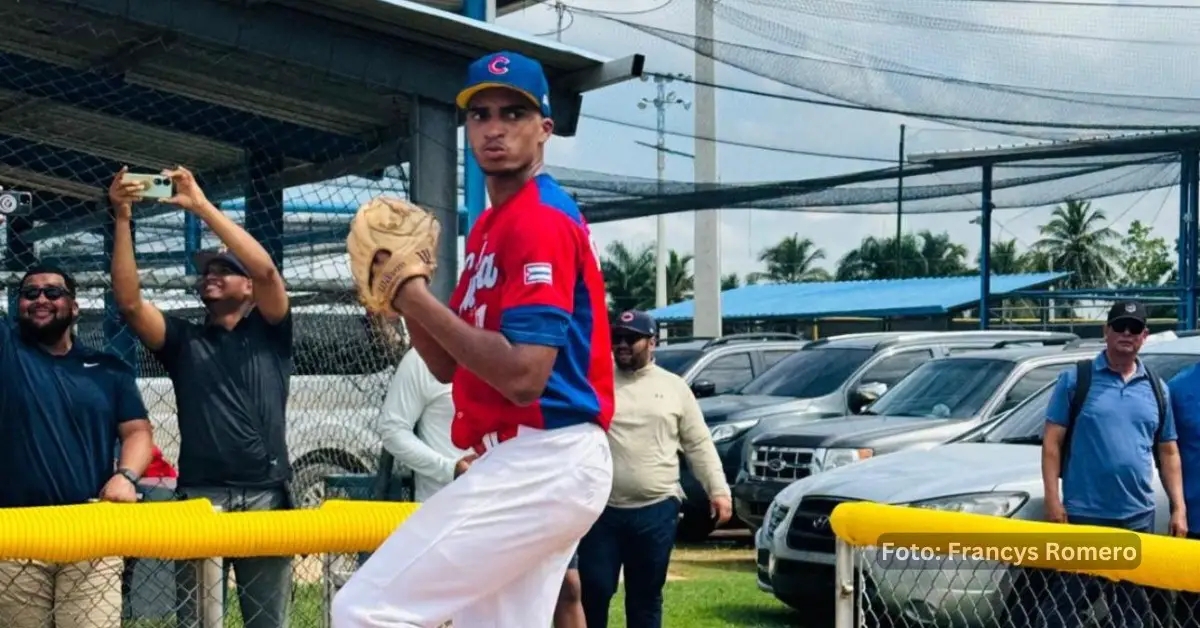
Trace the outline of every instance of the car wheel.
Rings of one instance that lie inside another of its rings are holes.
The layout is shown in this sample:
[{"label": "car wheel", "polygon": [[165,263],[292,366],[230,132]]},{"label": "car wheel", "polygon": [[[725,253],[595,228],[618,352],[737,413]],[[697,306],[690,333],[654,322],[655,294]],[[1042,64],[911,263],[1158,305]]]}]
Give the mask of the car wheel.
[{"label": "car wheel", "polygon": [[704,512],[685,512],[678,524],[676,535],[677,541],[688,543],[701,543],[707,540],[715,529],[715,522]]}]

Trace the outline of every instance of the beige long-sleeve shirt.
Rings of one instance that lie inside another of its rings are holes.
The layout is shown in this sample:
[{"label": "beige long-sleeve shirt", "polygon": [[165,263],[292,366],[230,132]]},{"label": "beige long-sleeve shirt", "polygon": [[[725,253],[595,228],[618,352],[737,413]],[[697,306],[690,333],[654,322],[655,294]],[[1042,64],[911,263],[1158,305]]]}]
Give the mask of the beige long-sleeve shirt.
[{"label": "beige long-sleeve shirt", "polygon": [[710,497],[730,495],[720,459],[695,397],[684,379],[652,363],[632,373],[617,368],[615,376],[615,412],[608,436],[612,453],[614,479],[609,505],[615,507],[638,507],[655,503],[671,497],[685,497],[679,482],[680,473],[678,454],[682,449],[693,472]]}]

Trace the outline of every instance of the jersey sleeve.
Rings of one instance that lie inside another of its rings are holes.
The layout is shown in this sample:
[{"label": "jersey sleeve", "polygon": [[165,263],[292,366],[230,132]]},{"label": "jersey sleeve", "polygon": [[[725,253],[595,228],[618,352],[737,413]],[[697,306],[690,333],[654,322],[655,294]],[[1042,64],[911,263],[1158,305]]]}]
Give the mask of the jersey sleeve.
[{"label": "jersey sleeve", "polygon": [[505,243],[500,262],[504,279],[501,313],[500,331],[513,343],[561,347],[565,345],[577,284],[580,278],[578,247],[578,228],[564,215],[549,209],[534,227],[512,230]]}]

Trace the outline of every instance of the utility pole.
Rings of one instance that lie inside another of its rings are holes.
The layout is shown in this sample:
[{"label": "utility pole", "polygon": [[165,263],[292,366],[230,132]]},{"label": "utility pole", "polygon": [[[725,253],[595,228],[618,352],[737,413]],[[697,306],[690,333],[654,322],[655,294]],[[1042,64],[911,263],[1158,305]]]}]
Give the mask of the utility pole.
[{"label": "utility pole", "polygon": [[[690,109],[691,103],[677,96],[675,92],[667,92],[667,85],[677,77],[687,79],[686,75],[655,75],[653,79],[657,88],[656,97],[652,99],[642,98],[637,104],[639,109],[655,108],[656,114],[656,123],[657,139],[655,147],[657,155],[657,195],[662,196],[665,177],[666,154],[670,152],[665,145],[666,109],[674,105],[682,105],[685,110]],[[666,222],[664,213],[656,216],[656,241],[655,305],[658,309],[667,305],[667,267]],[[646,81],[650,77],[643,75],[641,80]]]},{"label": "utility pole", "polygon": [[895,253],[896,257],[896,278],[902,278],[902,253],[903,249],[901,244],[902,236],[903,199],[905,152],[905,138],[906,126],[901,123],[899,138],[896,213]]},{"label": "utility pole", "polygon": [[557,16],[556,39],[560,43],[563,30],[563,23],[566,6],[561,0],[556,0],[554,6]]},{"label": "utility pole", "polygon": [[[711,185],[718,181],[716,143],[708,138],[716,138],[716,95],[713,86],[716,82],[713,42],[715,38],[714,11],[714,0],[695,0],[695,19],[696,49],[694,57],[695,71],[695,139],[694,181],[697,186]],[[718,209],[695,212],[694,252],[694,292],[693,335],[697,337],[721,337],[723,328],[720,294],[720,213]]]}]

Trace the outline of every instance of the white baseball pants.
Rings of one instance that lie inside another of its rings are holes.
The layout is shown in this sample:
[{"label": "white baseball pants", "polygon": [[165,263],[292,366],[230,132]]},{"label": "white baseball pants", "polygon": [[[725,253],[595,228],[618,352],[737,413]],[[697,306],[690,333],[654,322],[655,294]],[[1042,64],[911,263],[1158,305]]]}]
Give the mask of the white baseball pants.
[{"label": "white baseball pants", "polygon": [[454,628],[549,628],[567,566],[582,536],[591,528],[607,503],[612,485],[612,464],[607,436],[598,425],[588,424],[552,430],[522,428],[516,437],[487,450],[468,471],[432,496],[386,540],[335,596],[332,605],[332,628],[435,628],[452,619]]}]

